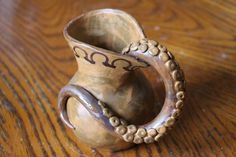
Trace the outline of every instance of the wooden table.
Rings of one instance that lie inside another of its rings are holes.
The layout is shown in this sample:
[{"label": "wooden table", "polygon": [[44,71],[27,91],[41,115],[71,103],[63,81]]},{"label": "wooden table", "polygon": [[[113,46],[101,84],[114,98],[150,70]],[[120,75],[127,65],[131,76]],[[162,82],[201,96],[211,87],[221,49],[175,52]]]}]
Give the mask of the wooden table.
[{"label": "wooden table", "polygon": [[[35,156],[56,156],[61,157],[65,156],[98,157],[160,157],[236,157],[236,152],[236,22],[236,0],[212,0],[206,1],[188,0],[124,1],[98,1],[94,0],[54,1],[1,0],[0,5],[0,156],[10,157]],[[62,33],[63,27],[68,21],[84,12],[95,9],[108,7],[121,9],[133,15],[142,25],[148,37],[158,41],[168,47],[173,53],[184,69],[187,81],[187,97],[184,114],[174,129],[157,143],[148,145],[140,145],[129,150],[115,153],[97,149],[93,149],[78,141],[70,129],[66,128],[59,118],[57,111],[57,95],[60,88],[64,86],[75,72],[77,67],[73,54],[64,39]]]}]

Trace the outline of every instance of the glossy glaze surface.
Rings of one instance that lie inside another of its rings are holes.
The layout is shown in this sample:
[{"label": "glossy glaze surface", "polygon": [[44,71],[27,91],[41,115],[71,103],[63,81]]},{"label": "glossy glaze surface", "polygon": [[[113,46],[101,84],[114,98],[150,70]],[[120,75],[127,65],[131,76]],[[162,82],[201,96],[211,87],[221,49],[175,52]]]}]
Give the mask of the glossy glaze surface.
[{"label": "glossy glaze surface", "polygon": [[[99,100],[107,104],[112,111],[130,123],[133,123],[137,125],[144,124],[150,121],[159,113],[161,107],[157,105],[162,103],[154,95],[159,92],[153,89],[150,83],[143,73],[140,68],[148,68],[149,64],[128,55],[124,55],[120,52],[129,44],[145,37],[140,27],[135,20],[131,16],[124,12],[119,10],[105,9],[88,12],[73,20],[65,27],[64,34],[75,55],[78,65],[78,70],[72,79],[68,84],[74,84],[82,87],[87,90]],[[73,95],[65,105],[67,106],[68,122],[70,121],[75,129],[75,133],[79,138],[82,141],[93,147],[111,148],[113,150],[118,150],[126,148],[130,144],[123,141],[116,135],[113,132],[101,127],[99,123],[82,107],[79,101],[73,98]]]}]

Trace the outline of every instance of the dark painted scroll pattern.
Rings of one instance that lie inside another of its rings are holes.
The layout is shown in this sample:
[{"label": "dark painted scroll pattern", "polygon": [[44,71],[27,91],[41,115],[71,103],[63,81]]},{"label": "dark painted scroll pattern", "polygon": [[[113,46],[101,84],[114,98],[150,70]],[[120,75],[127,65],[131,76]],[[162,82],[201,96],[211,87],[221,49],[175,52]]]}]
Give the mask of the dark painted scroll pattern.
[{"label": "dark painted scroll pattern", "polygon": [[83,49],[77,46],[76,46],[74,47],[73,48],[74,52],[76,57],[81,58],[81,57],[76,50],[78,49],[82,52],[84,53],[84,57],[83,58],[87,61],[92,64],[96,64],[95,59],[94,61],[94,56],[97,55],[103,56],[105,60],[103,61],[105,62],[102,62],[103,65],[110,68],[114,68],[118,67],[115,65],[119,62],[125,62],[129,65],[123,67],[123,69],[127,71],[131,71],[141,68],[145,68],[149,66],[149,64],[141,60],[137,59],[136,60],[141,63],[144,63],[143,67],[142,65],[138,66],[139,65],[133,65],[132,62],[123,58],[119,58],[112,60],[109,59],[109,56],[106,55],[100,52],[93,52],[90,54],[89,54]]}]

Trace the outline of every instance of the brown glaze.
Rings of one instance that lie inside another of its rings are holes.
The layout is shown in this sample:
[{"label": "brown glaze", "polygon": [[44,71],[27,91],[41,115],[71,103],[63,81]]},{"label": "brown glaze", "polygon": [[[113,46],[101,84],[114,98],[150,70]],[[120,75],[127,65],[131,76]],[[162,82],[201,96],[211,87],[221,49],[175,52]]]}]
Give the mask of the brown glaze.
[{"label": "brown glaze", "polygon": [[[159,109],[157,106],[157,100],[154,96],[151,86],[141,71],[137,70],[140,67],[146,67],[149,65],[144,61],[135,59],[135,57],[121,55],[122,49],[131,42],[144,37],[144,34],[133,18],[124,12],[116,10],[107,9],[105,10],[101,10],[93,11],[83,15],[69,23],[66,27],[64,33],[67,40],[74,52],[79,66],[78,70],[72,79],[69,84],[79,85],[88,91],[99,100],[108,104],[110,109],[129,122],[136,124],[143,124],[154,118]],[[75,128],[75,133],[79,138],[81,140],[94,147],[109,147],[114,150],[122,149],[127,147],[128,143],[127,144],[116,135],[112,134],[106,129],[101,127],[88,111],[85,110],[75,98],[72,97],[68,99],[67,106],[67,111],[69,119]],[[120,23],[115,25],[112,23]]]},{"label": "brown glaze", "polygon": [[[174,82],[183,80],[183,76],[178,77],[180,72],[177,65],[170,55],[166,48],[154,41],[145,39],[142,31],[135,20],[129,15],[122,11],[109,9],[101,9],[84,14],[69,23],[65,28],[64,35],[75,54],[79,66],[78,70],[70,82],[73,86],[69,85],[62,89],[59,96],[59,107],[62,119],[67,125],[73,129],[78,138],[93,147],[100,147],[109,148],[112,150],[118,150],[130,147],[132,142],[138,144],[143,142],[150,143],[158,139],[164,132],[158,132],[160,127],[171,127],[179,113],[173,114],[176,101],[183,99],[175,96],[178,91],[174,91]],[[141,71],[137,69],[148,67],[149,65],[153,66],[163,78],[166,89],[166,100],[161,112],[156,116],[158,113],[157,101],[152,90],[151,86]],[[102,128],[100,122],[104,124]],[[154,134],[154,129],[158,134]]]}]

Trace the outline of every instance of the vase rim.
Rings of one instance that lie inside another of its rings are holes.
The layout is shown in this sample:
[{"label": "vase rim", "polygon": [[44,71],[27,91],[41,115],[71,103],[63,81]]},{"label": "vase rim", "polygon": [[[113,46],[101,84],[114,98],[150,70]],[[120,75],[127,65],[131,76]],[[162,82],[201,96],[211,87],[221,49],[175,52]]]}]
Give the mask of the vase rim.
[{"label": "vase rim", "polygon": [[[129,14],[124,11],[118,9],[104,8],[106,9],[102,9],[92,10],[88,12],[82,14],[74,18],[68,22],[64,28],[63,33],[64,36],[66,40],[81,44],[87,47],[98,50],[102,52],[108,52],[114,55],[123,56],[123,54],[115,52],[111,50],[103,48],[93,45],[89,43],[86,43],[82,41],[80,41],[69,34],[68,30],[70,27],[71,26],[79,20],[87,15],[92,14],[90,15],[101,14],[115,14],[124,16],[130,20],[131,20],[134,25],[136,29],[135,31],[137,31],[140,37],[141,38],[145,38],[145,36],[144,32],[142,28],[135,18]],[[138,38],[137,40],[139,40]]]}]

